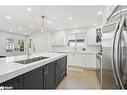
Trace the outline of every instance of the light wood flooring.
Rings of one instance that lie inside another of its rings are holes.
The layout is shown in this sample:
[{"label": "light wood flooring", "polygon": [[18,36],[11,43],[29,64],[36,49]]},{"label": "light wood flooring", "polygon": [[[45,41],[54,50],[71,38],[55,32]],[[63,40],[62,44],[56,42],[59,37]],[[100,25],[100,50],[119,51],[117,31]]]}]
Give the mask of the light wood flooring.
[{"label": "light wood flooring", "polygon": [[69,89],[73,89],[71,90],[76,89],[81,89],[79,90],[84,89],[100,89],[101,87],[98,79],[96,75],[96,71],[92,70],[88,70],[78,69],[74,69],[72,68],[68,70],[68,74],[67,75],[63,80],[58,86],[57,89],[64,89],[62,90],[67,89],[65,90]]}]

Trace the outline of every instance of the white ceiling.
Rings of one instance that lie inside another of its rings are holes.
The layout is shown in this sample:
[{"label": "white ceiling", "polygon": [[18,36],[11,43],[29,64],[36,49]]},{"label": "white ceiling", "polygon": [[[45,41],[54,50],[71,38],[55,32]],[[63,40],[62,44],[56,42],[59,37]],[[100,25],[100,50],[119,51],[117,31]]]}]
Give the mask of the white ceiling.
[{"label": "white ceiling", "polygon": [[[58,27],[59,28],[63,29],[61,30],[73,28],[73,26],[82,27],[89,27],[94,26],[92,25],[96,23],[98,25],[102,24],[102,15],[99,15],[97,14],[100,10],[102,13],[104,6],[0,6],[0,28],[1,30],[10,31],[18,33],[25,34],[25,33],[29,34],[32,32],[36,32],[40,31],[41,26],[42,24],[42,20],[41,16],[45,15],[47,19],[47,22],[51,21],[51,24],[47,23],[47,29],[50,31],[57,31]],[[29,12],[28,13],[27,8],[31,8],[31,12]],[[4,16],[9,16],[13,19],[8,19]],[[68,17],[72,16],[72,20],[69,20]],[[20,27],[22,27],[22,30],[17,29]],[[33,28],[30,27],[30,25],[33,25]]]}]

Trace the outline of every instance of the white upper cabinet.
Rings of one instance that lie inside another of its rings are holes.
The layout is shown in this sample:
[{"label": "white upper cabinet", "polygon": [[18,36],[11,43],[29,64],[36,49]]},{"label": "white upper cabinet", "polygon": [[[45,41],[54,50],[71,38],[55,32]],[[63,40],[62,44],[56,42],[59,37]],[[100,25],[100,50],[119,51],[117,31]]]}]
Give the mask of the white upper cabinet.
[{"label": "white upper cabinet", "polygon": [[95,45],[96,43],[96,29],[94,28],[92,29],[90,29],[87,33],[87,35],[88,45]]},{"label": "white upper cabinet", "polygon": [[51,44],[55,46],[64,46],[64,32],[62,31],[59,31],[51,33]]}]

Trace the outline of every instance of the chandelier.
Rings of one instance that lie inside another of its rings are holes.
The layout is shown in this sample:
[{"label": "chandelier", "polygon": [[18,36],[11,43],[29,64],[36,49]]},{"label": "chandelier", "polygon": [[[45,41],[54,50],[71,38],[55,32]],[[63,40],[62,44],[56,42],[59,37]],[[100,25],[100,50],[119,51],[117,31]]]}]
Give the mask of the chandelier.
[{"label": "chandelier", "polygon": [[47,31],[46,27],[45,16],[42,16],[42,28],[40,30],[41,33],[46,33]]}]

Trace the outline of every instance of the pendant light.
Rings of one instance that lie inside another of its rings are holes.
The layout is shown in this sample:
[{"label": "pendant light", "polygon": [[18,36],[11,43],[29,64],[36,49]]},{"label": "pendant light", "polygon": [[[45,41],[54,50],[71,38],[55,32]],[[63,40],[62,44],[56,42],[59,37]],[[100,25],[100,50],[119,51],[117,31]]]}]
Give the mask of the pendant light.
[{"label": "pendant light", "polygon": [[42,28],[40,30],[41,33],[47,33],[46,24],[45,20],[45,16],[42,16]]}]

